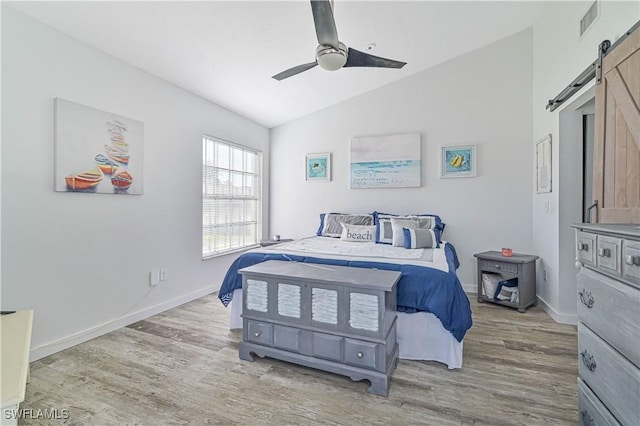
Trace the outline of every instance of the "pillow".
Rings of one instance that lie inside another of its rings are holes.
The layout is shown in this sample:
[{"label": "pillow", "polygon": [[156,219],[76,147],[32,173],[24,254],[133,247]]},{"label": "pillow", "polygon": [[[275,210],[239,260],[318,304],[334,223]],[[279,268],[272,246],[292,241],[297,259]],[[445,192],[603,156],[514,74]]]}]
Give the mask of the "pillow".
[{"label": "pillow", "polygon": [[394,217],[390,219],[391,223],[392,233],[392,245],[395,247],[404,247],[404,237],[403,228],[411,229],[415,229],[419,227],[419,223],[415,220],[410,218],[398,218]]},{"label": "pillow", "polygon": [[408,249],[429,248],[437,248],[440,246],[438,240],[437,233],[440,231],[429,229],[413,229],[403,228],[404,242],[404,247]]},{"label": "pillow", "polygon": [[373,216],[366,214],[349,214],[327,213],[324,217],[324,226],[321,234],[322,236],[337,237],[341,237],[342,231],[342,223],[358,225],[366,225],[373,226]]},{"label": "pillow", "polygon": [[323,228],[324,230],[325,220],[325,216],[328,214],[344,214],[342,213],[322,213],[318,216],[320,216],[320,222],[318,230],[316,231],[316,235],[318,236],[322,236]]},{"label": "pillow", "polygon": [[444,230],[445,224],[438,215],[428,214],[408,215],[402,216],[374,211],[373,213],[374,223],[376,226],[376,242],[378,243],[393,244],[393,233],[390,221],[391,217],[416,219],[420,220],[421,224],[420,228],[429,228],[440,231],[437,235],[439,244],[441,241],[441,237]]},{"label": "pillow", "polygon": [[342,233],[340,239],[344,241],[361,242],[375,242],[375,225],[357,225],[345,223],[341,223],[342,227]]}]

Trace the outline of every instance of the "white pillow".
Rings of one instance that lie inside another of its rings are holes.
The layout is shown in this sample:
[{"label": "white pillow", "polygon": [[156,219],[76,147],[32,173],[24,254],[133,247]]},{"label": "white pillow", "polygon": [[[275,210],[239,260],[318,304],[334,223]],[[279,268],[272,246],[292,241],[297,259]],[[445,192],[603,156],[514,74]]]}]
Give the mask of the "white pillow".
[{"label": "white pillow", "polygon": [[403,228],[412,229],[416,229],[419,227],[419,223],[417,220],[406,218],[399,218],[393,217],[389,220],[391,221],[392,235],[392,246],[397,247],[404,247],[404,237]]},{"label": "white pillow", "polygon": [[344,241],[361,242],[375,242],[375,233],[376,227],[373,225],[356,225],[345,223],[341,223],[342,227],[342,233],[340,239]]}]

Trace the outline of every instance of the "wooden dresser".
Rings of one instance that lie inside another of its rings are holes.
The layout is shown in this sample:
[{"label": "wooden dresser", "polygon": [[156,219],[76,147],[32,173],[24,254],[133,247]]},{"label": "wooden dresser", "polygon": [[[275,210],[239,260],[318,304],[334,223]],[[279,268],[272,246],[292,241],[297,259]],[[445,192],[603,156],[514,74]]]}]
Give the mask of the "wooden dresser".
[{"label": "wooden dresser", "polygon": [[576,229],[576,265],[579,269],[577,291],[579,377],[578,382],[579,406],[579,420],[581,425],[640,425],[640,225],[577,224]]},{"label": "wooden dresser", "polygon": [[240,359],[253,361],[252,353],[261,357],[266,356],[306,366],[348,376],[354,380],[367,379],[372,383],[367,392],[384,396],[388,394],[391,375],[398,362],[398,346],[396,338],[396,284],[401,276],[401,272],[272,260],[239,270],[243,277],[243,339],[239,347]]}]

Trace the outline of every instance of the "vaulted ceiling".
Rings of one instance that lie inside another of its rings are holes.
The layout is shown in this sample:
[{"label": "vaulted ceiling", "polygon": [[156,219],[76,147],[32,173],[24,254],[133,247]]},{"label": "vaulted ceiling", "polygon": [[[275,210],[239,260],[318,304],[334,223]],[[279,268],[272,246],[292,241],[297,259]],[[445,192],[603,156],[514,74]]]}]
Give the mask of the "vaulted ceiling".
[{"label": "vaulted ceiling", "polygon": [[404,69],[346,68],[331,72],[318,67],[282,81],[276,81],[271,76],[296,65],[314,61],[317,43],[310,3],[304,0],[290,1],[101,2],[3,2],[8,6],[41,22],[213,102],[268,127],[274,127],[417,73],[531,27],[544,8],[544,2],[501,1],[334,1],[334,12],[339,38],[347,46],[379,56],[408,62]]}]

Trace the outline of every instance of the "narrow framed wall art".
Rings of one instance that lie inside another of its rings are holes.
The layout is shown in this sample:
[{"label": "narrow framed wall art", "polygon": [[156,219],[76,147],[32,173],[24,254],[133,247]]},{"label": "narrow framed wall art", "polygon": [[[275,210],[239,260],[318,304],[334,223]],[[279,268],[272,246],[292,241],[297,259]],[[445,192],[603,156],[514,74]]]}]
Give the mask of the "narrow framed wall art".
[{"label": "narrow framed wall art", "polygon": [[549,134],[536,143],[536,193],[548,193],[552,191],[552,155],[551,134]]}]

